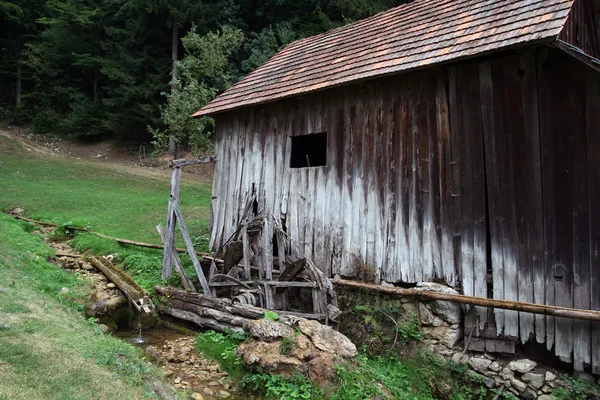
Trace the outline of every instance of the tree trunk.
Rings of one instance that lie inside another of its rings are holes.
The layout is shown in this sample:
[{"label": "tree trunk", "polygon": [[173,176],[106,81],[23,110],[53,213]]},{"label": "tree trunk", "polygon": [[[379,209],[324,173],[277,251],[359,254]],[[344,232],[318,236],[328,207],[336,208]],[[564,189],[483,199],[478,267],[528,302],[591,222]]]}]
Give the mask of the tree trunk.
[{"label": "tree trunk", "polygon": [[176,63],[178,60],[178,50],[179,32],[178,34],[179,26],[176,21],[173,21],[172,36],[172,61],[171,84],[171,91],[173,92],[175,89],[175,82],[177,78],[177,70]]},{"label": "tree trunk", "polygon": [[15,104],[17,107],[21,105],[22,91],[22,67],[20,62],[17,63],[16,91]]},{"label": "tree trunk", "polygon": [[[176,63],[178,59],[179,26],[177,21],[173,20],[172,35],[172,61],[171,84],[171,94],[175,91],[176,87],[177,71]],[[180,154],[180,147],[178,142],[174,138],[170,138],[168,147],[168,151],[173,157],[175,159],[179,158]]]}]

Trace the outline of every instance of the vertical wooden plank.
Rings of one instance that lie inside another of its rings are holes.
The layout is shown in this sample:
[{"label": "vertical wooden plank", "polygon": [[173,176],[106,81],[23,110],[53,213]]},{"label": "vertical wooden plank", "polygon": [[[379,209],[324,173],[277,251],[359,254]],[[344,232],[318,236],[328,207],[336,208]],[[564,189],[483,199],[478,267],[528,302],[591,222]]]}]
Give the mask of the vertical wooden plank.
[{"label": "vertical wooden plank", "polygon": [[217,121],[214,137],[214,143],[216,158],[214,166],[212,192],[210,226],[210,247],[211,251],[215,251],[218,247],[217,241],[218,231],[220,223],[219,218],[221,191],[223,161],[225,157],[223,146],[223,137],[222,133],[225,122],[218,118]]},{"label": "vertical wooden plank", "polygon": [[[502,217],[500,213],[500,206],[501,192],[498,169],[497,148],[495,129],[495,115],[494,110],[495,104],[493,90],[491,63],[487,61],[479,64],[481,113],[482,119],[482,130],[484,138],[485,168],[487,179],[489,229],[490,233],[490,245],[492,269],[492,286],[493,298],[502,299],[504,295],[503,278],[503,264]],[[493,310],[498,333],[502,332],[504,325],[504,310]]]},{"label": "vertical wooden plank", "polygon": [[385,163],[385,191],[384,218],[385,224],[384,263],[381,278],[387,281],[395,282],[397,279],[396,224],[397,204],[396,198],[399,155],[398,135],[396,133],[396,122],[395,117],[398,106],[396,84],[391,85],[386,85],[385,94],[383,99],[384,105],[384,126],[385,134],[382,139],[382,147],[386,158]]},{"label": "vertical wooden plank", "polygon": [[460,241],[460,268],[463,294],[473,296],[474,292],[473,247],[474,230],[473,223],[473,195],[474,189],[473,180],[474,176],[473,165],[473,139],[479,129],[475,123],[474,107],[472,103],[474,92],[471,88],[471,82],[470,77],[473,73],[473,64],[463,64],[456,67],[456,103],[454,107],[457,113],[456,126],[460,136],[453,144],[457,150],[460,167],[460,185],[459,194],[461,207],[460,212],[460,230],[461,234]]},{"label": "vertical wooden plank", "polygon": [[[569,176],[569,135],[570,129],[569,106],[562,95],[557,97],[556,93],[568,93],[569,85],[564,78],[567,73],[562,67],[560,58],[556,57],[556,53],[552,52],[539,58],[540,94],[539,94],[542,149],[544,211],[546,248],[547,288],[546,301],[551,304],[572,307],[573,303],[572,292],[572,224]],[[547,321],[547,347],[552,348],[552,337],[554,342],[555,354],[565,361],[570,362],[572,350],[573,321],[562,318],[554,318],[554,332],[550,331],[551,324]]]},{"label": "vertical wooden plank", "polygon": [[[525,160],[527,173],[521,189],[528,201],[522,208],[522,218],[526,224],[528,230],[526,236],[527,248],[526,252],[527,256],[520,264],[520,269],[529,267],[523,263],[530,264],[532,276],[525,287],[532,287],[533,297],[529,296],[527,301],[531,301],[537,304],[544,304],[546,287],[545,282],[543,230],[543,209],[540,143],[539,111],[538,106],[537,66],[534,51],[522,55],[520,59],[522,96],[524,128],[523,145],[526,150]],[[535,340],[539,343],[545,342],[545,317],[537,314],[533,316],[535,327]],[[525,339],[522,331],[522,340]],[[520,283],[523,278],[519,277]]]},{"label": "vertical wooden plank", "polygon": [[[544,259],[545,277],[545,304],[555,305],[554,286],[554,261],[556,253],[554,227],[551,213],[555,207],[555,202],[552,196],[554,181],[554,167],[551,150],[552,138],[551,104],[552,92],[552,78],[547,65],[548,49],[541,49],[536,58],[538,77],[538,99],[540,130],[540,140],[542,171],[542,185],[544,229],[544,241],[545,255]],[[549,351],[553,348],[555,339],[555,317],[545,316],[546,332],[546,346]]]},{"label": "vertical wooden plank", "polygon": [[462,229],[461,222],[462,218],[461,213],[462,208],[461,183],[461,144],[463,140],[463,133],[459,127],[458,118],[459,114],[458,103],[458,92],[460,88],[457,85],[457,67],[450,68],[449,77],[449,112],[451,132],[449,149],[451,174],[451,184],[446,190],[450,193],[453,205],[449,208],[452,212],[452,223],[451,236],[454,260],[453,261],[458,275],[458,279],[463,280],[461,268],[462,264],[461,257],[462,253],[461,236]]},{"label": "vertical wooden plank", "polygon": [[[507,218],[508,221],[513,221],[516,240],[512,246],[515,253],[515,265],[512,271],[516,272],[518,295],[518,301],[533,302],[533,275],[531,254],[529,241],[531,226],[534,215],[529,215],[531,192],[535,186],[530,186],[530,176],[534,167],[530,164],[535,150],[528,147],[529,137],[537,134],[527,129],[527,124],[531,124],[532,119],[537,121],[536,114],[526,115],[524,111],[524,79],[530,73],[522,63],[522,56],[513,56],[504,58],[504,86],[506,109],[507,142],[509,182],[511,182],[509,196],[510,204],[514,204],[512,211],[514,217]],[[534,333],[534,315],[527,313],[519,313],[519,335],[522,343],[527,342]],[[513,268],[509,264],[504,268]]]},{"label": "vertical wooden plank", "polygon": [[[363,183],[364,181],[364,167],[363,146],[358,144],[363,142],[365,130],[365,90],[361,87],[356,87],[355,106],[355,112],[351,133],[354,151],[353,154],[353,163],[351,167],[352,181],[352,193],[351,197],[352,217],[352,223],[351,246],[349,250],[351,254],[351,261],[354,267],[358,264],[365,262],[364,257],[365,220],[364,216],[365,194]],[[353,276],[357,271],[353,268]]]},{"label": "vertical wooden plank", "polygon": [[373,158],[375,145],[377,105],[375,85],[369,85],[368,90],[365,90],[365,114],[366,118],[362,134],[363,136],[363,165],[364,177],[363,185],[365,204],[363,214],[365,221],[365,235],[363,238],[363,247],[364,251],[363,255],[366,264],[372,269],[370,278],[374,279],[377,271],[375,263],[376,225],[378,213],[377,186],[378,165],[377,160]]},{"label": "vertical wooden plank", "polygon": [[[487,221],[485,168],[484,149],[482,128],[480,83],[477,64],[470,71],[470,84],[471,98],[472,122],[474,129],[471,139],[471,150],[473,179],[472,186],[473,248],[473,275],[474,279],[473,292],[476,297],[488,297],[487,276],[488,272],[487,251]],[[481,329],[487,321],[487,309],[482,307],[476,307]]]},{"label": "vertical wooden plank", "polygon": [[422,248],[421,238],[422,234],[422,225],[419,220],[421,196],[419,185],[418,164],[419,128],[419,110],[416,106],[418,102],[419,81],[416,79],[409,82],[409,98],[407,115],[409,115],[407,129],[410,146],[405,153],[407,157],[407,162],[406,166],[409,170],[410,179],[408,182],[408,203],[409,207],[408,224],[408,248],[410,256],[407,274],[407,282],[415,283],[420,281],[422,264],[421,260]]},{"label": "vertical wooden plank", "polygon": [[435,106],[428,94],[430,94],[428,89],[433,79],[434,73],[424,74],[419,81],[417,104],[418,114],[418,139],[417,150],[418,194],[419,204],[417,210],[418,221],[421,226],[420,231],[421,253],[420,271],[417,272],[416,277],[419,281],[425,281],[429,282],[433,281],[432,243],[433,239],[431,223],[432,217],[432,208],[431,189],[432,185],[431,176],[430,139],[430,132],[432,129],[430,125],[430,109]]},{"label": "vertical wooden plank", "polygon": [[399,255],[401,259],[401,278],[403,282],[411,282],[410,268],[411,262],[415,257],[411,252],[411,244],[414,240],[411,234],[411,229],[414,225],[411,219],[412,199],[414,181],[413,174],[413,163],[412,159],[413,149],[412,113],[411,109],[412,103],[412,86],[407,82],[402,81],[401,90],[401,114],[397,120],[401,127],[400,130],[401,173],[399,175],[400,200],[401,210],[399,214],[400,220],[397,226],[401,227],[403,236],[398,247]]},{"label": "vertical wooden plank", "polygon": [[388,183],[387,178],[387,174],[389,167],[388,148],[385,142],[388,134],[387,129],[387,122],[386,87],[380,84],[376,87],[374,103],[375,105],[374,137],[373,152],[372,157],[376,166],[376,171],[373,178],[375,189],[375,196],[377,200],[377,211],[373,213],[374,223],[375,244],[373,257],[375,269],[375,282],[380,284],[385,266],[384,259],[387,252],[386,246],[387,242],[386,204],[387,188]]},{"label": "vertical wooden plank", "polygon": [[[496,153],[498,173],[500,188],[500,215],[502,219],[503,257],[503,278],[504,293],[503,298],[509,300],[518,300],[517,250],[515,246],[518,242],[516,225],[515,204],[514,195],[515,191],[511,149],[511,142],[519,132],[511,123],[510,106],[514,100],[509,92],[507,95],[507,88],[510,83],[510,79],[516,72],[506,57],[499,61],[492,63],[492,73],[494,100]],[[517,311],[504,311],[504,334],[510,336],[517,337],[519,332],[519,316]],[[520,92],[516,96],[520,100]]]},{"label": "vertical wooden plank", "polygon": [[437,89],[439,80],[445,76],[445,72],[439,70],[428,79],[427,95],[429,100],[428,103],[428,127],[429,143],[427,156],[429,161],[429,191],[428,195],[429,199],[429,239],[431,243],[431,267],[430,272],[434,280],[443,280],[444,276],[442,266],[442,257],[441,253],[442,245],[442,224],[440,212],[441,199],[440,184],[440,171],[441,156],[439,152],[440,144],[439,127],[438,122],[441,117],[441,110],[439,106],[438,94]]},{"label": "vertical wooden plank", "polygon": [[[439,201],[439,211],[441,224],[440,228],[441,252],[441,268],[443,280],[454,286],[457,279],[454,258],[453,233],[453,197],[452,192],[453,188],[452,184],[451,129],[456,130],[455,124],[451,126],[450,117],[449,105],[456,93],[454,69],[451,69],[447,77],[440,77],[437,82],[436,93],[436,106],[438,111],[437,122],[437,133],[438,139],[437,152],[439,160],[439,172],[438,183],[440,196]],[[452,91],[452,96],[450,96],[446,86],[446,79],[448,79],[449,85]]]},{"label": "vertical wooden plank", "polygon": [[[589,213],[590,239],[589,243],[590,259],[590,301],[591,309],[600,310],[600,229],[596,228],[600,226],[600,157],[597,157],[600,153],[600,82],[597,72],[590,69],[586,74],[586,122],[589,198]],[[600,326],[600,322],[592,322],[591,353],[591,365],[593,374],[600,374]]]},{"label": "vertical wooden plank", "polygon": [[[571,61],[569,65],[569,91],[565,97],[568,104],[569,128],[564,132],[570,134],[570,146],[569,169],[571,200],[572,237],[573,262],[572,266],[573,274],[573,281],[572,292],[567,294],[573,298],[573,307],[580,309],[590,309],[591,305],[590,268],[590,253],[589,249],[590,235],[589,183],[587,164],[586,108],[585,93],[585,71],[582,66],[576,64]],[[590,365],[592,352],[591,335],[591,323],[587,321],[573,320],[573,336],[572,340],[573,362],[574,370],[583,371],[585,365]]]}]

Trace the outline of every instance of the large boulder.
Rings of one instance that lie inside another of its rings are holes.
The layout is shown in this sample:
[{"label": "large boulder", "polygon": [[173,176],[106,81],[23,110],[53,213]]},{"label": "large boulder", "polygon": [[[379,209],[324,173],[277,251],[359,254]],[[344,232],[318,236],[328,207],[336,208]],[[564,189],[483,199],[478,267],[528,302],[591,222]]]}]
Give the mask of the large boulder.
[{"label": "large boulder", "polygon": [[328,326],[320,324],[318,321],[302,319],[298,321],[299,330],[305,335],[309,337],[313,344],[320,350],[339,356],[346,358],[355,357],[357,354],[356,346],[344,335]]},{"label": "large boulder", "polygon": [[328,382],[335,376],[334,367],[337,361],[357,355],[356,346],[344,335],[316,321],[301,319],[296,320],[294,326],[275,321],[269,321],[263,320],[253,321],[250,325],[250,333],[251,337],[240,345],[237,350],[237,355],[243,358],[246,364],[259,368],[268,373],[289,376],[296,372],[308,375],[315,384],[320,385]]}]

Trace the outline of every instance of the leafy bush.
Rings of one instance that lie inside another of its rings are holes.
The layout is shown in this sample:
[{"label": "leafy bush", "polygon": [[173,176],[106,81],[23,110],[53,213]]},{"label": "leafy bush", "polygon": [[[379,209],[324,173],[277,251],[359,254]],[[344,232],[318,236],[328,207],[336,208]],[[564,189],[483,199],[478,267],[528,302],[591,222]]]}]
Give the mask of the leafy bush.
[{"label": "leafy bush", "polygon": [[299,374],[297,374],[289,378],[284,377],[280,375],[269,375],[265,373],[247,374],[242,380],[242,388],[262,395],[267,399],[287,400],[304,399],[318,399],[323,397],[322,391],[315,387],[309,379]]},{"label": "leafy bush", "polygon": [[245,368],[242,359],[236,355],[236,350],[238,346],[247,336],[234,333],[227,335],[212,331],[206,331],[198,335],[197,340],[197,349],[201,352],[208,358],[217,361],[223,370],[224,370],[234,377],[242,376],[245,372]]}]

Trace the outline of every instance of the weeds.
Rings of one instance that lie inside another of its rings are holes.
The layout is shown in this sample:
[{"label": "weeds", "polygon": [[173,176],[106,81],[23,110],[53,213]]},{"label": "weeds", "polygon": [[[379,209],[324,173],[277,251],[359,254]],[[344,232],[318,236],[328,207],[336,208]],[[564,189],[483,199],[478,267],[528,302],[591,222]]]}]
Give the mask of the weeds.
[{"label": "weeds", "polygon": [[579,379],[566,375],[561,377],[563,384],[553,395],[557,398],[563,400],[584,400],[592,398],[596,399],[600,397],[600,386],[584,380]]},{"label": "weeds", "polygon": [[298,348],[298,342],[296,338],[297,337],[283,337],[279,347],[280,354],[283,355],[288,355],[292,353],[294,349]]},{"label": "weeds", "polygon": [[236,355],[236,350],[239,344],[244,340],[240,334],[235,335],[233,334],[226,335],[212,331],[206,331],[198,335],[197,340],[197,349],[201,352],[208,358],[218,362],[222,369],[234,377],[242,376],[245,372],[245,368],[242,359]]},{"label": "weeds", "polygon": [[267,399],[285,400],[308,399],[319,399],[324,397],[322,391],[314,386],[309,379],[300,374],[296,374],[289,378],[284,377],[280,375],[270,375],[263,373],[247,374],[242,380],[242,388],[258,394],[262,394]]}]

